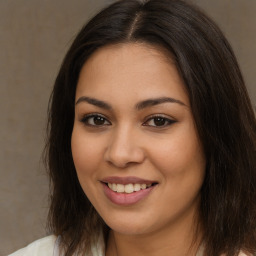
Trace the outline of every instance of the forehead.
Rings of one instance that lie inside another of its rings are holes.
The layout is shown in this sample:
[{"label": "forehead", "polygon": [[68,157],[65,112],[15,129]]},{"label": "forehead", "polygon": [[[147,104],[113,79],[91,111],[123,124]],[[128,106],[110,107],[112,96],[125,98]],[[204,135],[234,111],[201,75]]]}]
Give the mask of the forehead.
[{"label": "forehead", "polygon": [[128,96],[137,96],[138,100],[143,100],[143,98],[158,97],[166,96],[166,94],[180,98],[185,104],[189,104],[187,95],[183,81],[178,72],[171,55],[160,49],[146,44],[138,43],[128,43],[126,44],[122,44],[107,46],[96,51],[86,62],[82,68],[80,74],[76,93],[77,97],[86,94],[94,94],[91,96],[99,95],[103,97],[112,94],[117,91],[121,91]]},{"label": "forehead", "polygon": [[129,42],[127,43],[121,43],[104,46],[95,51],[87,61],[88,62],[92,62],[96,60],[98,58],[104,58],[104,57],[109,60],[109,58],[114,59],[112,58],[118,57],[119,60],[122,56],[126,60],[129,56],[133,58],[134,54],[139,58],[152,59],[150,58],[156,57],[154,58],[163,61],[165,61],[170,64],[174,64],[173,58],[171,52],[170,54],[167,50],[160,46],[155,45],[151,45],[143,42]]}]

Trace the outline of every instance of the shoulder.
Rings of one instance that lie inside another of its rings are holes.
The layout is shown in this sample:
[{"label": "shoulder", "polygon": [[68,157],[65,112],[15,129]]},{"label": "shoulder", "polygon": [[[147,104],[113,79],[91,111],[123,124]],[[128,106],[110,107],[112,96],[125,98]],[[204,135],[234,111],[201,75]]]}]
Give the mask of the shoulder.
[{"label": "shoulder", "polygon": [[57,237],[53,235],[51,235],[33,242],[26,247],[15,252],[9,255],[10,256],[52,256],[54,251],[54,248]]},{"label": "shoulder", "polygon": [[[15,252],[7,256],[60,256],[61,254],[60,255],[59,245],[61,237],[57,237],[53,235],[51,235],[33,242],[26,247]],[[101,256],[105,255],[104,250],[105,250],[103,237],[101,234],[97,242],[92,247],[92,256]]]},{"label": "shoulder", "polygon": [[238,256],[254,256],[254,253],[253,255],[251,254],[247,254],[241,251]]}]

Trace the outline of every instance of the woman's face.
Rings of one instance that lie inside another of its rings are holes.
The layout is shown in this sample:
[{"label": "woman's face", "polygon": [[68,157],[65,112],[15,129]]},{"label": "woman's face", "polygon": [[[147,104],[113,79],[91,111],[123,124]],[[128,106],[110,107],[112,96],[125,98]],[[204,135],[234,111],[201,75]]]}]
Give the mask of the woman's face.
[{"label": "woman's face", "polygon": [[131,43],[105,47],[95,52],[82,68],[77,87],[75,102],[75,117],[72,138],[72,153],[79,181],[83,190],[98,212],[110,228],[117,232],[125,234],[145,234],[171,228],[178,224],[185,226],[193,223],[200,199],[200,189],[203,183],[205,168],[205,159],[195,126],[188,97],[183,82],[170,58],[160,51],[144,44]]}]

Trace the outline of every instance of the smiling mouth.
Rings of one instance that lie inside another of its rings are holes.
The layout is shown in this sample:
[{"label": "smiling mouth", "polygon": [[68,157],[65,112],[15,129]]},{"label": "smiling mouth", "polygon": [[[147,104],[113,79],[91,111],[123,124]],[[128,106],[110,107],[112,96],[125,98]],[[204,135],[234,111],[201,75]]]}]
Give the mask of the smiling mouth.
[{"label": "smiling mouth", "polygon": [[149,188],[157,184],[157,183],[144,184],[146,183],[141,184],[137,183],[133,184],[132,183],[124,185],[124,184],[109,183],[105,183],[111,190],[117,193],[121,193],[128,194],[140,191],[140,190],[144,190]]},{"label": "smiling mouth", "polygon": [[127,206],[134,205],[150,195],[154,189],[159,183],[154,180],[148,180],[137,177],[131,176],[127,177],[123,177],[111,176],[112,177],[107,177],[101,180],[103,186],[103,190],[107,198],[113,203],[120,206]]}]

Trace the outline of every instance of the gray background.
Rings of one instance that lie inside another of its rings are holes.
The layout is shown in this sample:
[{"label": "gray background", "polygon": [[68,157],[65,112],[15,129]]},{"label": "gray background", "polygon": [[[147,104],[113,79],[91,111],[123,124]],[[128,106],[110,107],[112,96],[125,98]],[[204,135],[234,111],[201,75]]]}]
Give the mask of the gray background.
[{"label": "gray background", "polygon": [[[53,83],[65,53],[72,40],[85,21],[102,7],[113,1],[91,0],[0,0],[0,107],[1,115],[0,138],[1,147],[0,162],[0,255],[4,255],[13,251],[40,237],[45,236],[45,222],[48,206],[48,184],[41,158],[45,138],[46,116],[48,100]],[[256,68],[256,0],[194,0],[219,24],[231,43],[237,56],[249,90],[254,106],[256,102],[255,72]]]}]

